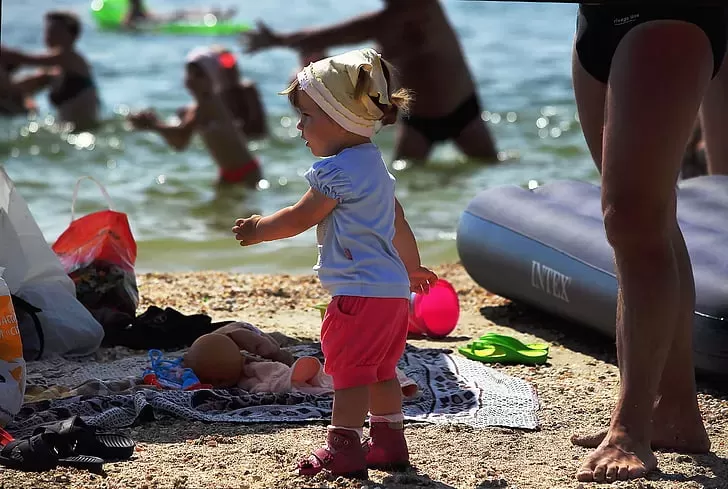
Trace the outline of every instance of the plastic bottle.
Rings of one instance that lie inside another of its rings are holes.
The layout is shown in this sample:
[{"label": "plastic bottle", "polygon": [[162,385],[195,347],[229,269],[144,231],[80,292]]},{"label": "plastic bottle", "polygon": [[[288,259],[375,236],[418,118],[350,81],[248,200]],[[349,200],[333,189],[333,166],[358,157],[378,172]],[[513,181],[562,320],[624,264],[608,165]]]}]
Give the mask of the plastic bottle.
[{"label": "plastic bottle", "polygon": [[25,391],[26,375],[26,365],[23,357],[22,344],[17,318],[13,305],[10,291],[2,276],[5,269],[0,266],[0,411],[0,427],[7,425],[22,406]]}]

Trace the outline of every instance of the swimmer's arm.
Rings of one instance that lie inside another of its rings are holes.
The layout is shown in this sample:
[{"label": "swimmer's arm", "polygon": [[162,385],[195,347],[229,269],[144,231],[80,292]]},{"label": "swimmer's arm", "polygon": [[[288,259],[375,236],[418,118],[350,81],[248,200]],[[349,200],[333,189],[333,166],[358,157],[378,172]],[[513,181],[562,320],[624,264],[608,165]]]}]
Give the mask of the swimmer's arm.
[{"label": "swimmer's arm", "polygon": [[47,87],[53,81],[53,74],[46,71],[42,71],[36,74],[28,76],[14,83],[15,89],[24,94],[33,94]]},{"label": "swimmer's arm", "polygon": [[280,210],[273,214],[259,219],[256,224],[255,231],[255,237],[261,241],[271,241],[291,237],[299,234],[319,223],[332,212],[338,203],[337,199],[332,199],[313,189],[309,189],[303,197],[295,204]]},{"label": "swimmer's arm", "polygon": [[47,66],[60,66],[65,67],[71,63],[72,59],[72,53],[65,51],[55,51],[47,53],[35,54],[27,54],[13,49],[3,48],[0,53],[4,63],[9,64]]},{"label": "swimmer's arm", "polygon": [[158,133],[171,147],[178,151],[183,151],[188,147],[195,130],[197,122],[197,112],[196,108],[189,108],[184,115],[179,125],[169,125],[157,120],[151,127],[151,130]]},{"label": "swimmer's arm", "polygon": [[326,27],[306,29],[288,34],[282,34],[274,33],[268,30],[264,34],[264,39],[258,44],[248,34],[249,44],[248,51],[253,52],[261,48],[279,46],[308,51],[321,50],[331,46],[359,43],[376,37],[377,30],[382,28],[381,23],[383,19],[384,10],[358,16],[343,22]]}]

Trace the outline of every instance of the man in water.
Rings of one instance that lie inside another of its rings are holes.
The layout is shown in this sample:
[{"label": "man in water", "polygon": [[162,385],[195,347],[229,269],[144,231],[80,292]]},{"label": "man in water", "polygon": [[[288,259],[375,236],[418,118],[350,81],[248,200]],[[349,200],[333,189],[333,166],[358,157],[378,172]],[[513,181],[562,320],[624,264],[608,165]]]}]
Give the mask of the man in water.
[{"label": "man in water", "polygon": [[497,151],[489,130],[481,118],[481,108],[473,79],[456,35],[438,0],[385,0],[384,8],[328,27],[304,30],[288,34],[275,33],[262,23],[257,31],[243,34],[249,52],[280,46],[295,49],[304,53],[322,51],[334,46],[374,40],[380,45],[382,55],[391,61],[399,72],[402,85],[414,91],[416,99],[407,115],[398,123],[394,158],[425,161],[435,143],[452,140],[467,156],[486,161],[497,161]]}]

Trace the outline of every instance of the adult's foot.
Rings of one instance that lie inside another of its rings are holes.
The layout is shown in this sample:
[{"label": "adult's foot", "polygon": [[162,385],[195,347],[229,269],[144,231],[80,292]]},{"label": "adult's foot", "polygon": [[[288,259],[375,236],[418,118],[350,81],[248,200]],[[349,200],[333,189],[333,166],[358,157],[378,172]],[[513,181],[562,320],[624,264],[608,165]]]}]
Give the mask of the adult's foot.
[{"label": "adult's foot", "polygon": [[578,471],[576,477],[581,482],[608,482],[639,478],[657,467],[657,460],[650,447],[634,441],[623,428],[613,426],[596,449],[584,462]]},{"label": "adult's foot", "polygon": [[[685,453],[707,453],[712,447],[697,407],[691,407],[679,408],[672,406],[665,407],[665,403],[658,402],[653,413],[653,432],[651,445],[653,449],[659,449],[675,451]],[[609,430],[603,430],[598,432],[584,435],[574,434],[571,438],[572,444],[588,448],[596,448],[602,443]]]}]

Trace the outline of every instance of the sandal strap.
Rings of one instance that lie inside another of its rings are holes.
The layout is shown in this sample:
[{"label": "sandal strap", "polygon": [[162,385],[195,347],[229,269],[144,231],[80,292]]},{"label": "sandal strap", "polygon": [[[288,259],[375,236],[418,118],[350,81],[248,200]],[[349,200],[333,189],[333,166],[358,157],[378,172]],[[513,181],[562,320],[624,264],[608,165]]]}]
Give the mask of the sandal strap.
[{"label": "sandal strap", "polygon": [[[324,468],[328,466],[333,460],[334,455],[329,449],[328,447],[321,447],[310,454],[309,458],[301,460],[298,465],[299,468],[310,467],[314,467],[318,465],[319,467]],[[312,459],[315,459],[316,464]]]},{"label": "sandal strap", "polygon": [[27,470],[49,470],[57,466],[58,460],[58,454],[52,441],[53,436],[49,434],[38,434],[28,438],[12,441],[0,449],[0,456],[9,461],[11,461],[19,468]]},{"label": "sandal strap", "polygon": [[95,428],[87,424],[78,416],[73,416],[64,420],[39,426],[34,430],[34,434],[50,432],[66,437],[71,436],[76,437],[83,432],[87,432],[93,435],[95,431]]}]

